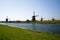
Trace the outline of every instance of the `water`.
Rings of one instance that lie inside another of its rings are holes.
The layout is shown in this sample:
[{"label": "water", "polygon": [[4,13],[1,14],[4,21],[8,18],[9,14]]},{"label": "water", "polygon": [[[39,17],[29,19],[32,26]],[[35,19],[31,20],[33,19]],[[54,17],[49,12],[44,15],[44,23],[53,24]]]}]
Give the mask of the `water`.
[{"label": "water", "polygon": [[12,27],[16,27],[20,28],[33,30],[37,31],[42,32],[55,33],[60,34],[60,24],[33,24],[21,23],[0,23],[1,24],[7,25]]}]

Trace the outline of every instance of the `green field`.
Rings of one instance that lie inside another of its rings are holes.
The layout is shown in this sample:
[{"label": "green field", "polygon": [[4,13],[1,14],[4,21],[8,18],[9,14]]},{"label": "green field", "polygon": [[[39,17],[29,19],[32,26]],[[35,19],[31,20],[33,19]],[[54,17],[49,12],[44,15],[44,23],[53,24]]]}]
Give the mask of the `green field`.
[{"label": "green field", "polygon": [[0,25],[0,40],[60,40],[60,34],[53,34],[40,32],[40,33],[35,31],[24,29],[12,27],[4,25]]}]

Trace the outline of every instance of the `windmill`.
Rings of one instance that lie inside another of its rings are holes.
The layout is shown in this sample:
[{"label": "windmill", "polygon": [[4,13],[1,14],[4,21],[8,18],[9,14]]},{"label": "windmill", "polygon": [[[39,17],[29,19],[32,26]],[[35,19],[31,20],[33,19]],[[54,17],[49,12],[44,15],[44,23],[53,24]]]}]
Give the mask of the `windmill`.
[{"label": "windmill", "polygon": [[55,21],[54,17],[53,19],[52,17],[52,21]]},{"label": "windmill", "polygon": [[41,23],[43,21],[43,17],[41,15]]},{"label": "windmill", "polygon": [[36,21],[36,17],[39,15],[35,15],[35,12],[33,12],[32,21]]},{"label": "windmill", "polygon": [[6,22],[8,22],[8,17],[7,15]]},{"label": "windmill", "polygon": [[45,17],[43,17],[41,16],[40,20],[41,22],[44,21]]}]

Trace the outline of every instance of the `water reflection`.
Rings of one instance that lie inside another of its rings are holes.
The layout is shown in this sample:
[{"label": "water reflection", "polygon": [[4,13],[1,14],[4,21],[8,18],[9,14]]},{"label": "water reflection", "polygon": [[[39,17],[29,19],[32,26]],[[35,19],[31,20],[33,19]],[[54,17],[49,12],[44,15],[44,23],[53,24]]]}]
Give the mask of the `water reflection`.
[{"label": "water reflection", "polygon": [[36,30],[35,25],[36,24],[32,24],[33,26],[33,30]]}]

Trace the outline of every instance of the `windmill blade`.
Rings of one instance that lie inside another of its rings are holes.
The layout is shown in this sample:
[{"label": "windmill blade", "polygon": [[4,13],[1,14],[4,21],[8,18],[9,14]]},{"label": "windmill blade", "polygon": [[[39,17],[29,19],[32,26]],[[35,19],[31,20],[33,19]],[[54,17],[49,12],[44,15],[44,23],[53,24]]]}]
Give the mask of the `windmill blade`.
[{"label": "windmill blade", "polygon": [[40,15],[35,15],[35,17],[36,17]]},{"label": "windmill blade", "polygon": [[33,12],[34,17],[35,16],[35,12]]},{"label": "windmill blade", "polygon": [[8,16],[5,17],[8,18]]}]

